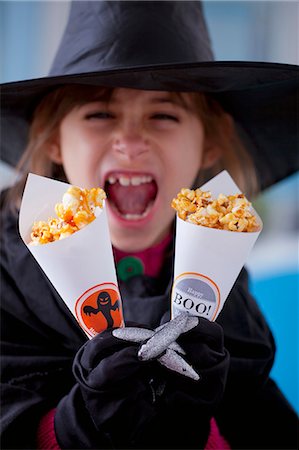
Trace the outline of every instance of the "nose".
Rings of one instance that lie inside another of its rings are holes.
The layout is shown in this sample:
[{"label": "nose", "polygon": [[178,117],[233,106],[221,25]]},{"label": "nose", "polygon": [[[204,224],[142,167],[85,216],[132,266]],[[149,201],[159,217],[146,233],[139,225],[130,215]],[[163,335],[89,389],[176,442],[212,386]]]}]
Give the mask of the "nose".
[{"label": "nose", "polygon": [[120,157],[127,159],[132,160],[141,156],[149,151],[149,142],[144,129],[143,131],[142,125],[133,121],[127,122],[120,124],[118,128],[115,132],[113,142],[113,149],[118,155]]}]

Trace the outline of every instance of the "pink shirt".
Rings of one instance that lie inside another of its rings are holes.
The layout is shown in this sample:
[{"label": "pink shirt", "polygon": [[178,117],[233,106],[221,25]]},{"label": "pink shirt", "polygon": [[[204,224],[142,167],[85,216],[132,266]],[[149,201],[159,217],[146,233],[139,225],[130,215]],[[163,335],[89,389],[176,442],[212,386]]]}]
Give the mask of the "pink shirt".
[{"label": "pink shirt", "polygon": [[[55,434],[54,423],[55,409],[52,409],[42,418],[39,424],[37,435],[37,450],[60,450]],[[210,424],[210,432],[207,443],[206,442],[205,450],[230,450],[230,446],[220,433],[215,419],[212,417]]]},{"label": "pink shirt", "polygon": [[114,257],[117,268],[118,269],[119,264],[126,258],[134,258],[141,262],[140,267],[143,266],[142,273],[149,276],[153,277],[157,277],[160,273],[164,260],[165,254],[170,243],[172,238],[171,234],[163,239],[160,243],[150,248],[137,252],[125,252],[116,248],[113,248]]}]

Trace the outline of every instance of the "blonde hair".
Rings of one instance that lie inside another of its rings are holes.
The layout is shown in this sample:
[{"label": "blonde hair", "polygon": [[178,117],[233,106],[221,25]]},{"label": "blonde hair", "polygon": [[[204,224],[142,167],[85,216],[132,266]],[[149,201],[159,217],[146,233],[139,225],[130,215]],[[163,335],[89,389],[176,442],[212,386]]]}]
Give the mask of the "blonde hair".
[{"label": "blonde hair", "polygon": [[[28,144],[17,166],[17,170],[21,175],[17,184],[11,188],[8,201],[17,207],[20,202],[26,179],[29,172],[58,179],[67,182],[63,167],[52,162],[48,156],[47,150],[58,132],[61,121],[74,107],[99,99],[109,102],[114,88],[104,88],[92,86],[74,85],[67,85],[56,89],[45,96],[35,110],[30,128]],[[257,193],[257,179],[251,157],[244,147],[236,131],[231,117],[226,113],[218,102],[208,95],[201,93],[190,93],[194,109],[202,121],[207,139],[220,148],[222,156],[214,166],[207,170],[200,170],[194,187],[198,187],[225,168],[229,172],[240,188],[248,197]],[[184,104],[181,94],[175,92],[171,94]]]}]

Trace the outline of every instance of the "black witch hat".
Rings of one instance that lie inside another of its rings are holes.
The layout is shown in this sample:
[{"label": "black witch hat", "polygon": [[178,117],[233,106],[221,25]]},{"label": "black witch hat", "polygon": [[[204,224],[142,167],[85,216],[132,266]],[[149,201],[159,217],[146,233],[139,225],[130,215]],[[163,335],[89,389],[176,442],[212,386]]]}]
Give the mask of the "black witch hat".
[{"label": "black witch hat", "polygon": [[17,127],[24,138],[35,107],[45,94],[56,88],[70,83],[114,87],[124,87],[149,90],[186,91],[200,91],[211,94],[234,118],[246,147],[252,154],[262,189],[269,186],[295,172],[299,167],[298,145],[299,121],[299,67],[294,65],[256,62],[234,62],[214,61],[211,45],[200,1],[73,1],[68,22],[49,76],[44,78],[3,84],[1,88],[1,113],[2,143],[1,158],[12,165],[16,163],[24,148],[24,141],[16,143]]}]

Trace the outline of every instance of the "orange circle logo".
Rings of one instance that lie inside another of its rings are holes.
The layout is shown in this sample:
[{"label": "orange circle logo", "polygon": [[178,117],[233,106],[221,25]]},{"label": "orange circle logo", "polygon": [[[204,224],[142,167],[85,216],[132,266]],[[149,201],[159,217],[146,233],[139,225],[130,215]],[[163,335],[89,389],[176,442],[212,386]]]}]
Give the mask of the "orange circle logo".
[{"label": "orange circle logo", "polygon": [[113,283],[105,283],[103,284],[97,285],[87,290],[77,301],[75,307],[76,316],[79,323],[88,335],[92,337],[101,332],[109,328],[120,327],[123,322],[122,310],[120,296],[117,286]]}]

